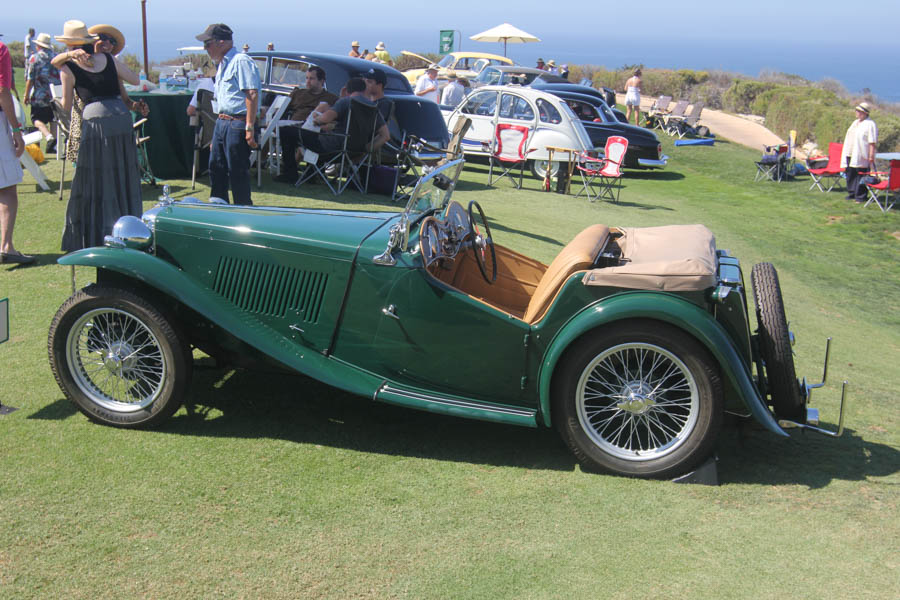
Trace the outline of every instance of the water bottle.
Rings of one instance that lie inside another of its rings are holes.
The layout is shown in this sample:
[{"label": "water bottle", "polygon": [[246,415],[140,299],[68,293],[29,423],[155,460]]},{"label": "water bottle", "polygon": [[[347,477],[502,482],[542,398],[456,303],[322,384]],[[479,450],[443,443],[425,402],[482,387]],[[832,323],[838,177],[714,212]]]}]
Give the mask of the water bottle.
[{"label": "water bottle", "polygon": [[142,69],[139,74],[139,86],[142,91],[147,91],[148,86],[147,85],[147,77],[145,71]]}]

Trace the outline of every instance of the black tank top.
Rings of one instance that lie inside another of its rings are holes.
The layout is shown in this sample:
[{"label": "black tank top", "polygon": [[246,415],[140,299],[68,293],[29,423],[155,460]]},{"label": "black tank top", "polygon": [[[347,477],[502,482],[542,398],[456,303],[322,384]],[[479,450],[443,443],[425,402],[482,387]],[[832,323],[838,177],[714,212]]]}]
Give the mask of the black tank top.
[{"label": "black tank top", "polygon": [[96,100],[120,96],[118,81],[118,76],[114,61],[110,54],[104,53],[107,59],[107,65],[103,70],[97,73],[87,71],[78,66],[73,60],[66,63],[74,75],[75,81],[75,91],[84,103],[86,105]]}]

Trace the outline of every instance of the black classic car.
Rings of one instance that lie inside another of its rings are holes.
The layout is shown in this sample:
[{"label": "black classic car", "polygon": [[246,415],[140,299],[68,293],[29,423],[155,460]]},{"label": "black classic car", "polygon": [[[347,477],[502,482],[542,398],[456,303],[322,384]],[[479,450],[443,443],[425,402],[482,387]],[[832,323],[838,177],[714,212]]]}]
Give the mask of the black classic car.
[{"label": "black classic car", "polygon": [[263,93],[261,106],[270,105],[275,95],[289,95],[295,87],[305,87],[306,71],[312,66],[318,66],[326,70],[326,89],[337,94],[350,78],[374,69],[384,72],[386,77],[385,94],[394,101],[394,117],[388,125],[393,139],[399,141],[405,134],[413,134],[438,146],[445,147],[449,141],[449,135],[437,104],[415,96],[409,83],[403,73],[386,65],[351,57],[320,53],[273,51],[249,53],[259,67]]},{"label": "black classic car", "polygon": [[621,122],[605,102],[596,96],[587,95],[564,90],[546,90],[563,99],[582,122],[594,147],[603,147],[608,137],[613,135],[622,136],[628,140],[628,149],[625,156],[624,167],[629,168],[660,168],[667,164],[668,156],[662,154],[662,147],[656,134],[651,130]]}]

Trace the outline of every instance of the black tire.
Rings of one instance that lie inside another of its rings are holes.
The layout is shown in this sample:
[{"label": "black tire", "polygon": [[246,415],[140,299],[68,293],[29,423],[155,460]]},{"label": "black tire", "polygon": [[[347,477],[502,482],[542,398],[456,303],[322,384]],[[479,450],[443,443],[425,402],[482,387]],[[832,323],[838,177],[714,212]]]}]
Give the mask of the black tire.
[{"label": "black tire", "polygon": [[794,420],[805,420],[805,404],[796,375],[788,327],[777,273],[772,263],[761,263],[754,265],[751,274],[751,281],[754,293],[759,339],[759,349],[765,370],[766,387],[771,397],[772,406],[777,417]]},{"label": "black tire", "polygon": [[[530,160],[528,163],[529,168],[533,176],[538,179],[544,180],[547,166],[547,160]],[[560,165],[558,161],[555,160],[550,163],[551,177],[556,177],[559,171]]]},{"label": "black tire", "polygon": [[192,371],[192,357],[189,346],[181,338],[174,322],[149,302],[125,289],[96,285],[91,285],[71,296],[57,311],[49,330],[48,349],[51,368],[62,391],[87,417],[96,422],[123,428],[149,427],[162,422],[177,410],[190,382]]},{"label": "black tire", "polygon": [[553,420],[558,431],[584,469],[592,471],[601,470],[627,476],[646,478],[671,478],[689,472],[711,454],[721,425],[723,412],[723,392],[718,367],[703,345],[675,327],[650,320],[628,320],[606,326],[581,338],[566,352],[553,378]]}]

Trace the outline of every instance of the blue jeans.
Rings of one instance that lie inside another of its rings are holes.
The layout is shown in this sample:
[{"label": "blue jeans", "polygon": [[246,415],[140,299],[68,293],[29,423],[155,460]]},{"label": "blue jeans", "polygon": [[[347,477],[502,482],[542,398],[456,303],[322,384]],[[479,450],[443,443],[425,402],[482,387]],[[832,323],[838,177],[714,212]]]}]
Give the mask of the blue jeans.
[{"label": "blue jeans", "polygon": [[210,149],[209,166],[211,189],[211,196],[228,200],[228,189],[231,188],[233,203],[237,205],[252,205],[250,189],[250,149],[245,138],[245,121],[218,119],[215,125]]}]

